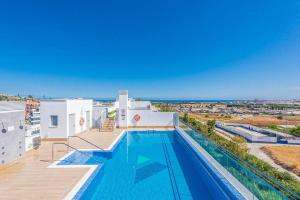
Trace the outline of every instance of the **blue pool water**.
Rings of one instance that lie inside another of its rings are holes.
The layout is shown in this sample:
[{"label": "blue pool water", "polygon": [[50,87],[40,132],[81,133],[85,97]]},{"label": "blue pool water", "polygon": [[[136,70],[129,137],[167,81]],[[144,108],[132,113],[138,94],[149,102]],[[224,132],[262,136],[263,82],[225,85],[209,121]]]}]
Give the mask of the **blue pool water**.
[{"label": "blue pool water", "polygon": [[98,168],[84,186],[78,193],[75,198],[78,199],[180,199],[203,199],[207,200],[212,199],[242,199],[241,195],[230,185],[219,178],[220,177],[214,169],[210,168],[208,163],[203,158],[198,156],[177,131],[156,131],[152,132],[144,131],[130,131],[125,134],[116,147],[113,152],[86,152],[90,157],[81,155],[81,153],[75,152],[66,159],[58,164],[60,165],[71,164],[92,164],[101,163]]}]

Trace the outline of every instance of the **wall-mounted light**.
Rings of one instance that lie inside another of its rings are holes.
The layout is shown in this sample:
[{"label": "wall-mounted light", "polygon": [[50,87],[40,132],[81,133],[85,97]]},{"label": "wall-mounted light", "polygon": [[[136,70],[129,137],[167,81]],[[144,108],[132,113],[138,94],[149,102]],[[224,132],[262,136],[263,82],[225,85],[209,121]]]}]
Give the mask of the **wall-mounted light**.
[{"label": "wall-mounted light", "polygon": [[0,132],[4,133],[8,132],[7,131],[4,126],[4,123],[2,121],[2,131]]},{"label": "wall-mounted light", "polygon": [[22,130],[24,127],[22,124],[21,119],[20,122],[19,128]]}]

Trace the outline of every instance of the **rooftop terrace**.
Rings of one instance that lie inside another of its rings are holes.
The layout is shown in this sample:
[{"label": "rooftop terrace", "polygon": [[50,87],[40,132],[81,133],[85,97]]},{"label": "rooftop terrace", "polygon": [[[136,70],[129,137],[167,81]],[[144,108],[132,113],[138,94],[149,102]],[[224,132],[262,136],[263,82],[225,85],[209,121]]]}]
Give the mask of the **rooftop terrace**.
[{"label": "rooftop terrace", "polygon": [[[57,141],[42,141],[42,144],[39,149],[26,152],[25,155],[8,166],[2,167],[0,169],[0,199],[13,200],[18,199],[21,197],[25,197],[28,199],[48,199],[46,200],[63,199],[68,194],[77,183],[87,172],[89,168],[69,168],[65,169],[59,168],[47,168],[52,162],[51,155],[52,143]],[[100,132],[93,130],[80,134],[79,136],[90,141],[102,148],[108,148],[121,132],[121,129],[115,129],[114,132]],[[75,138],[70,138],[70,144],[74,147],[82,149],[90,149],[94,147]],[[55,148],[55,159],[59,159],[63,156],[68,153],[65,145],[57,145]],[[62,143],[67,141],[58,141]]]},{"label": "rooftop terrace", "polygon": [[[8,166],[0,167],[0,199],[11,200],[20,199],[20,197],[26,197],[26,199],[40,199],[55,200],[62,199],[68,195],[68,194],[84,176],[88,172],[89,168],[48,168],[53,162],[51,157],[52,155],[52,144],[55,142],[62,142],[67,143],[67,140],[43,140],[39,149],[26,152],[25,155],[15,161]],[[112,132],[100,132],[94,129],[78,135],[80,137],[92,142],[99,147],[104,149],[108,149],[112,143],[116,140],[121,133],[123,129],[116,129]],[[78,149],[95,149],[95,147],[77,138],[72,138],[68,141],[70,145]],[[57,145],[55,148],[54,160],[58,160],[68,153],[66,145]]]}]

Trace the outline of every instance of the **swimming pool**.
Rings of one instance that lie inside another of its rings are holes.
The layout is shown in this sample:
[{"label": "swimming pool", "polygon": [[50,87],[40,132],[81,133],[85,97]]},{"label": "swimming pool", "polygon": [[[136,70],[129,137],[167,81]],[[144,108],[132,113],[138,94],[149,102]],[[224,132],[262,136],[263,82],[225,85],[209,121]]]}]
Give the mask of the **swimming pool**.
[{"label": "swimming pool", "polygon": [[128,131],[120,140],[113,150],[106,152],[92,151],[84,152],[91,157],[85,156],[78,152],[75,152],[59,163],[59,165],[79,164],[80,165],[84,164],[89,165],[100,164],[73,199],[244,199],[240,193],[206,161],[204,157],[199,156],[186,140],[176,131]]}]

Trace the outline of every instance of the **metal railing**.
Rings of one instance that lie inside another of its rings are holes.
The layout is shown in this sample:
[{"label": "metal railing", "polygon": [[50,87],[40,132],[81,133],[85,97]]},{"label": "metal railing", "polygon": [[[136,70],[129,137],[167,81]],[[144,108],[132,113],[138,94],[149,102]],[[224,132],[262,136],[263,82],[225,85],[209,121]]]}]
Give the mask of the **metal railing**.
[{"label": "metal railing", "polygon": [[53,144],[52,142],[52,162],[54,159],[54,146],[57,145],[64,145],[68,147],[68,150],[70,148],[78,152],[83,154],[83,153],[74,147],[73,147],[68,144],[62,142],[58,143],[54,142]]},{"label": "metal railing", "polygon": [[79,153],[82,155],[83,155],[89,158],[90,159],[91,159],[97,162],[98,163],[99,163],[101,162],[95,159],[91,156],[81,151],[76,148],[69,145],[65,143],[59,142],[61,143],[52,143],[52,161],[54,161],[54,149],[55,145],[63,145],[68,147],[68,149],[70,148]]},{"label": "metal railing", "polygon": [[98,149],[102,150],[104,149],[91,142],[81,137],[77,136],[69,136],[67,140],[67,144],[70,145],[70,140],[69,142],[70,138],[77,138],[95,147]]}]

